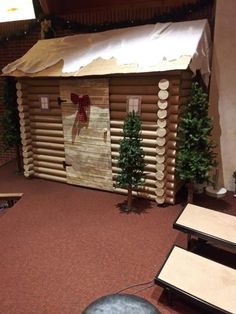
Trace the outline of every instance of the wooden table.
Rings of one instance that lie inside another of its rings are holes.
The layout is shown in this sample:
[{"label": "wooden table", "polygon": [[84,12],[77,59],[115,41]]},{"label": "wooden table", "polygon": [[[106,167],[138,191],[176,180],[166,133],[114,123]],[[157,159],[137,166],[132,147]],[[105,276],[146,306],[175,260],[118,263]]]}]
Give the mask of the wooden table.
[{"label": "wooden table", "polygon": [[186,250],[177,246],[174,246],[167,257],[166,260],[155,278],[155,283],[165,288],[168,293],[170,304],[172,297],[172,292],[203,308],[213,310],[213,313],[236,313],[236,270],[208,259]]},{"label": "wooden table", "polygon": [[173,225],[174,228],[188,234],[188,248],[190,248],[192,236],[196,236],[199,240],[200,239],[204,240],[230,248],[236,251],[236,216],[234,216],[213,210],[191,204],[188,204],[181,213]]}]

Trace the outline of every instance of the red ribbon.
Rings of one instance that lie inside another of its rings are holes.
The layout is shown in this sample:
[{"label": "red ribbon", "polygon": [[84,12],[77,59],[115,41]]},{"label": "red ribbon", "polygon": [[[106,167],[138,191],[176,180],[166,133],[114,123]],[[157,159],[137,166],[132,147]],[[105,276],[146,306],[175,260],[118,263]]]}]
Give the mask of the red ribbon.
[{"label": "red ribbon", "polygon": [[72,93],[71,94],[71,100],[73,104],[78,104],[78,111],[79,121],[82,122],[87,122],[87,117],[86,110],[90,104],[90,100],[88,95],[79,95]]}]

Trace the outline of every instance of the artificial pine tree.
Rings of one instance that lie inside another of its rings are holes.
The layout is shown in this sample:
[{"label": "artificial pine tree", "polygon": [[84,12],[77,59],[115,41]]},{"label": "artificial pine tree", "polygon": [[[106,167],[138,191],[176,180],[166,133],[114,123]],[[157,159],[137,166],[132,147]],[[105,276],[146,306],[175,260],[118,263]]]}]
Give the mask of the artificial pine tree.
[{"label": "artificial pine tree", "polygon": [[141,136],[140,138],[141,123],[139,115],[134,112],[128,113],[127,117],[124,122],[123,130],[123,134],[124,138],[120,142],[119,155],[118,162],[118,166],[121,170],[117,177],[116,182],[117,186],[128,190],[127,206],[125,209],[128,211],[132,210],[132,190],[144,184],[144,165],[145,167],[144,158],[144,153],[141,147]]},{"label": "artificial pine tree", "polygon": [[21,150],[20,129],[19,118],[18,113],[16,97],[16,91],[15,80],[9,77],[5,79],[4,91],[3,96],[4,111],[0,121],[2,129],[1,137],[3,144],[3,149],[6,151],[12,148],[16,148],[16,152],[18,171],[21,172],[22,170]]},{"label": "artificial pine tree", "polygon": [[192,83],[191,97],[190,101],[186,104],[181,117],[178,130],[178,147],[176,165],[176,171],[180,179],[184,180],[187,184],[188,190],[188,202],[193,203],[193,195],[194,183],[198,183],[201,184],[209,180],[209,172],[210,168],[216,165],[215,158],[215,154],[213,151],[213,147],[215,146],[210,138],[211,132],[213,127],[211,118],[208,117],[208,109],[209,107],[207,94],[203,91],[202,87],[196,82]]}]

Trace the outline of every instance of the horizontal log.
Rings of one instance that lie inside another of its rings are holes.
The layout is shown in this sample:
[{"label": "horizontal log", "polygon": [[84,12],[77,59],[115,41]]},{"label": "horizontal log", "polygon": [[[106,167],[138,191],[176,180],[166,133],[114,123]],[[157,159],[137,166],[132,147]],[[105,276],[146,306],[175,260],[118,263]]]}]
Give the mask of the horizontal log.
[{"label": "horizontal log", "polygon": [[[112,111],[110,114],[110,118],[113,120],[123,120],[125,119],[127,115],[126,112],[124,112]],[[156,113],[141,113],[141,121],[156,121]]]},{"label": "horizontal log", "polygon": [[23,84],[22,83],[18,81],[16,84],[16,88],[17,90],[21,90],[23,86]]},{"label": "horizontal log", "polygon": [[167,120],[165,119],[157,119],[157,126],[160,128],[165,128],[167,124]]},{"label": "horizontal log", "polygon": [[174,204],[174,198],[172,197],[165,197],[165,203],[170,204]]},{"label": "horizontal log", "polygon": [[169,140],[173,141],[177,139],[177,132],[168,132],[168,133],[167,137],[169,142]]},{"label": "horizontal log", "polygon": [[167,145],[168,149],[176,149],[177,143],[175,140],[168,140]]},{"label": "horizontal log", "polygon": [[59,137],[63,138],[63,131],[61,130],[54,130],[38,129],[31,129],[32,136],[33,135],[41,135],[50,136]]},{"label": "horizontal log", "polygon": [[60,182],[65,182],[63,183],[67,182],[67,178],[55,176],[56,175],[51,175],[39,173],[34,173],[34,177],[38,177],[38,178],[50,180]]},{"label": "horizontal log", "polygon": [[159,99],[157,103],[158,109],[165,110],[163,109],[167,109],[168,105],[168,100],[163,100]]},{"label": "horizontal log", "polygon": [[19,112],[24,112],[28,111],[28,105],[18,105],[18,107],[17,107]]},{"label": "horizontal log", "polygon": [[156,145],[160,146],[161,147],[165,145],[166,144],[166,140],[165,137],[158,137],[156,140]]},{"label": "horizontal log", "polygon": [[[150,179],[155,181],[156,179],[155,172],[148,172],[144,171],[144,174],[146,179]],[[112,166],[112,172],[113,174],[117,174],[121,172],[121,169],[115,166]]]},{"label": "horizontal log", "polygon": [[158,88],[158,86],[156,85],[137,86],[133,86],[129,85],[130,86],[118,85],[111,85],[110,84],[109,89],[110,94],[123,95],[153,95],[157,94]]},{"label": "horizontal log", "polygon": [[[145,147],[141,145],[141,147],[143,150],[145,155],[156,155],[156,149],[154,148],[149,147]],[[112,151],[118,151],[120,146],[121,145],[117,144],[112,143],[111,146]]]},{"label": "horizontal log", "polygon": [[157,155],[163,156],[165,154],[166,150],[165,146],[160,147],[158,146],[157,145],[156,150]]},{"label": "horizontal log", "polygon": [[165,181],[163,180],[156,180],[156,187],[161,189],[164,188],[165,184]]},{"label": "horizontal log", "polygon": [[186,80],[182,80],[180,84],[181,85],[181,89],[191,89],[192,84],[192,80],[186,79],[188,80],[184,79]]},{"label": "horizontal log", "polygon": [[57,78],[42,78],[44,79],[40,78],[30,78],[27,83],[28,83],[28,84],[32,89],[35,85],[36,87],[40,86],[44,87],[45,86],[53,86],[59,88],[59,79]]},{"label": "horizontal log", "polygon": [[165,192],[164,189],[160,188],[157,188],[156,190],[156,194],[158,197],[162,197],[163,196]]},{"label": "horizontal log", "polygon": [[179,105],[173,105],[171,104],[168,108],[168,112],[169,116],[171,114],[178,114],[179,112]]},{"label": "horizontal log", "polygon": [[23,151],[22,154],[24,158],[28,158],[32,156],[32,151]]},{"label": "horizontal log", "polygon": [[21,139],[22,146],[26,146],[30,144],[31,144],[32,140],[33,139],[30,138],[26,139]]},{"label": "horizontal log", "polygon": [[21,133],[29,133],[31,129],[30,126],[20,126],[20,129]]},{"label": "horizontal log", "polygon": [[180,96],[183,97],[189,97],[187,96],[191,95],[191,88],[189,89],[180,89]]},{"label": "horizontal log", "polygon": [[24,159],[23,157],[23,161],[24,165],[31,164],[33,164],[33,158],[31,157],[27,158],[26,156]]},{"label": "horizontal log", "polygon": [[127,108],[127,106],[126,102],[118,103],[114,102],[110,102],[110,110],[113,111],[117,111],[126,112]]},{"label": "horizontal log", "polygon": [[156,74],[155,72],[155,75],[141,76],[130,76],[114,77],[110,79],[110,85],[114,86],[118,85],[119,86],[125,86],[129,85],[133,86],[154,85],[158,86],[158,84],[163,77],[163,75],[161,75],[161,73]]},{"label": "horizontal log", "polygon": [[167,158],[166,160],[166,164],[169,166],[174,166],[176,162],[176,159],[174,158]]},{"label": "horizontal log", "polygon": [[165,136],[167,132],[165,128],[158,128],[157,131],[157,136],[160,137],[165,137]]},{"label": "horizontal log", "polygon": [[[21,97],[18,97],[16,101],[19,106],[21,106],[25,104],[26,104],[26,100]],[[18,109],[19,111],[19,108]]]},{"label": "horizontal log", "polygon": [[[145,164],[144,170],[149,173],[150,172],[156,173],[156,165],[154,164]],[[118,161],[117,159],[116,159],[112,159],[112,166],[115,166],[116,168]]]},{"label": "horizontal log", "polygon": [[36,160],[44,161],[53,162],[61,164],[65,161],[65,158],[56,156],[49,156],[41,154],[33,154],[33,159]]},{"label": "horizontal log", "polygon": [[158,94],[158,98],[162,100],[164,100],[168,99],[169,95],[169,92],[166,90],[159,90]]},{"label": "horizontal log", "polygon": [[64,170],[64,167],[62,163],[61,164],[57,162],[49,162],[37,160],[34,161],[34,166],[41,167],[43,167],[53,169]]},{"label": "horizontal log", "polygon": [[165,161],[165,155],[157,155],[156,158],[156,162],[159,164],[163,164]]},{"label": "horizontal log", "polygon": [[177,124],[179,120],[179,118],[178,114],[171,114],[168,118],[168,125],[169,127],[169,123]]},{"label": "horizontal log", "polygon": [[[157,143],[156,140],[152,139],[145,139],[147,138],[143,139],[141,143],[142,143],[143,146],[153,146],[155,147]],[[111,135],[111,141],[112,143],[116,143],[123,139],[123,137],[119,136],[117,136]]]},{"label": "horizontal log", "polygon": [[27,132],[21,132],[21,134],[20,135],[22,140],[27,140],[31,138],[31,133],[29,132],[25,133]]},{"label": "horizontal log", "polygon": [[19,118],[21,119],[25,119],[29,118],[29,113],[27,112],[19,112]]},{"label": "horizontal log", "polygon": [[156,170],[159,171],[164,171],[165,169],[165,164],[163,163],[157,163],[156,166]]},{"label": "horizontal log", "polygon": [[172,96],[168,98],[168,106],[176,105],[180,105],[180,96],[178,95],[174,95],[176,96]]},{"label": "horizontal log", "polygon": [[54,156],[63,157],[65,156],[65,152],[63,151],[56,150],[43,148],[33,148],[32,151],[35,154],[39,154],[37,155],[41,154],[43,155]]},{"label": "horizontal log", "polygon": [[18,89],[16,92],[16,94],[17,98],[21,98],[23,95],[23,94],[22,90]]},{"label": "horizontal log", "polygon": [[33,164],[26,164],[24,165],[24,169],[27,173],[27,171],[30,172],[28,171],[33,170],[34,166]]},{"label": "horizontal log", "polygon": [[158,180],[160,181],[164,179],[165,175],[163,171],[157,171],[156,174],[157,181]]},{"label": "horizontal log", "polygon": [[29,126],[30,122],[30,120],[28,119],[20,119],[20,126]]},{"label": "horizontal log", "polygon": [[62,123],[51,123],[45,122],[47,123],[43,122],[31,122],[30,125],[31,128],[39,129],[56,130],[62,130],[63,128]]},{"label": "horizontal log", "polygon": [[170,189],[166,189],[165,193],[167,197],[169,197],[173,198],[175,193],[174,194],[174,190]]},{"label": "horizontal log", "polygon": [[[143,138],[145,137],[152,138],[156,138],[157,134],[157,132],[156,131],[142,130],[141,130],[140,134]],[[117,128],[112,128],[114,127],[110,128],[110,131],[112,135],[124,136],[123,135],[123,129]]]},{"label": "horizontal log", "polygon": [[160,119],[165,119],[167,116],[167,110],[163,109],[159,109],[157,112],[157,117]]},{"label": "horizontal log", "polygon": [[[154,194],[144,193],[138,192],[136,191],[132,191],[132,195],[139,197],[146,198],[152,200],[156,200],[156,196]],[[115,188],[114,191],[118,193],[125,194],[125,195],[127,194],[127,190],[119,188]]]},{"label": "horizontal log", "polygon": [[[157,94],[153,94],[155,95],[139,95],[141,98],[141,103],[144,104],[156,104],[158,100],[158,98]],[[127,100],[127,95],[115,94],[111,94],[110,97],[110,103],[121,103],[126,104]]]},{"label": "horizontal log", "polygon": [[171,86],[170,90],[169,88],[171,95],[175,96],[176,95],[180,95],[181,91],[182,91],[179,85],[173,85],[175,86]]},{"label": "horizontal log", "polygon": [[176,185],[172,182],[167,182],[166,185],[166,189],[170,190],[174,190],[175,186]]},{"label": "horizontal log", "polygon": [[178,124],[176,123],[170,123],[172,122],[168,123],[168,129],[171,133],[172,132],[176,133],[177,132]]},{"label": "horizontal log", "polygon": [[[157,128],[157,124],[156,123],[148,122],[142,122],[141,125],[141,129],[144,130],[150,130],[154,131],[155,129],[155,132]],[[124,122],[125,121],[117,120],[110,120],[110,126],[116,128],[121,128],[122,130]]]},{"label": "horizontal log", "polygon": [[[153,104],[145,103],[142,102],[141,107],[141,112],[144,113],[156,113],[158,108],[157,107],[156,103]],[[111,102],[110,105],[110,110],[112,111],[125,112],[126,114],[127,108],[127,104],[125,103],[117,103]]]},{"label": "horizontal log", "polygon": [[58,96],[59,96],[59,86],[48,86],[44,84],[43,86],[35,85],[36,86],[31,86],[30,90],[28,92],[30,96],[34,95],[38,95],[37,96],[41,94],[42,95],[47,95],[49,96],[54,94]]},{"label": "horizontal log", "polygon": [[49,110],[56,109],[56,110],[60,108],[60,107],[56,101],[52,102],[54,101],[49,101],[48,108],[49,109],[42,109],[41,104],[39,100],[35,101],[37,100],[34,101],[30,100],[32,101],[28,101],[29,110],[32,109],[38,109],[47,111]]},{"label": "horizontal log", "polygon": [[[145,162],[154,163],[155,165],[156,161],[156,157],[154,156],[149,156],[145,155],[144,158],[144,160]],[[117,158],[119,157],[119,153],[114,151],[112,151],[111,154],[112,158]]]},{"label": "horizontal log", "polygon": [[36,173],[40,173],[52,175],[55,175],[59,177],[66,177],[66,171],[64,170],[52,169],[43,167],[35,166],[34,165],[34,170]]},{"label": "horizontal log", "polygon": [[[144,181],[144,186],[147,187],[151,187],[155,188],[156,184],[156,181],[155,180],[147,179],[147,177]],[[118,175],[119,174],[114,172],[112,175],[113,181],[114,182],[116,182],[116,179]]]},{"label": "horizontal log", "polygon": [[32,149],[32,145],[23,145],[22,150],[24,152],[33,150]]},{"label": "horizontal log", "polygon": [[65,147],[63,143],[56,143],[46,142],[34,141],[33,143],[33,147],[36,148],[49,148],[56,149],[64,151]]},{"label": "horizontal log", "polygon": [[164,90],[168,89],[170,85],[170,81],[167,79],[161,79],[158,84],[159,89]]},{"label": "horizontal log", "polygon": [[176,153],[177,153],[175,149],[168,149],[167,152],[167,157],[171,157],[175,158],[176,157]]},{"label": "horizontal log", "polygon": [[27,177],[32,177],[34,174],[34,170],[30,170],[28,171],[24,171],[24,176]]},{"label": "horizontal log", "polygon": [[164,197],[159,197],[157,196],[155,200],[157,204],[161,204],[165,203],[165,197],[163,196]]},{"label": "horizontal log", "polygon": [[174,182],[175,180],[175,175],[173,174],[168,174],[167,172],[166,177],[166,182]]},{"label": "horizontal log", "polygon": [[174,166],[170,165],[172,166],[167,166],[166,169],[166,173],[171,174],[175,174],[175,168],[176,170],[175,166]]},{"label": "horizontal log", "polygon": [[55,123],[61,123],[62,125],[62,117],[60,116],[54,116],[50,115],[52,116],[38,115],[34,115],[30,117],[31,122],[38,122]]},{"label": "horizontal log", "polygon": [[184,80],[188,80],[192,81],[193,75],[192,71],[190,70],[184,70],[186,71],[181,71],[181,79],[183,80],[186,79]]},{"label": "horizontal log", "polygon": [[158,108],[157,106],[156,103],[155,104],[145,103],[142,102],[141,107],[141,112],[144,113],[155,113],[156,115]]},{"label": "horizontal log", "polygon": [[181,96],[179,100],[179,105],[182,106],[186,105],[190,100],[191,98],[190,94],[189,96],[184,96],[186,97]]},{"label": "horizontal log", "polygon": [[64,143],[64,138],[62,137],[49,136],[37,135],[32,135],[32,139],[34,142],[37,141],[45,142],[54,143]]},{"label": "horizontal log", "polygon": [[39,115],[54,116],[61,116],[61,110],[60,108],[58,109],[45,110],[37,109],[29,109],[30,116],[31,115]]}]

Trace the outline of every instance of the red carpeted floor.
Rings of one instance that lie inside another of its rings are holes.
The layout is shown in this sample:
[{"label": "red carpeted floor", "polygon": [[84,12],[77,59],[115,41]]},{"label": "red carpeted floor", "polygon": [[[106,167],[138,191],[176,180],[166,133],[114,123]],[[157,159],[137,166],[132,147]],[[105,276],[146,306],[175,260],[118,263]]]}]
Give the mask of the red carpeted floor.
[{"label": "red carpeted floor", "polygon": [[[125,200],[125,196],[117,194],[77,187],[39,179],[27,179],[14,173],[16,165],[12,162],[0,168],[0,192],[24,192],[23,197],[11,208],[0,214],[0,313],[5,314],[78,314],[91,302],[101,296],[113,293],[134,284],[146,282],[152,280],[156,274],[173,244],[186,245],[185,236],[171,227],[182,207],[180,203],[174,206],[158,207],[156,203],[145,200],[138,200],[139,214],[125,214],[120,212],[119,205]],[[163,313],[180,313],[189,314],[204,313],[200,309],[177,299],[171,309],[167,304],[167,300],[162,288],[154,286],[137,294],[145,298],[155,305]],[[217,200],[201,196],[197,197],[197,203],[204,206],[236,215],[235,199],[229,192],[225,199]],[[133,293],[143,286],[128,290],[125,293]]]}]

